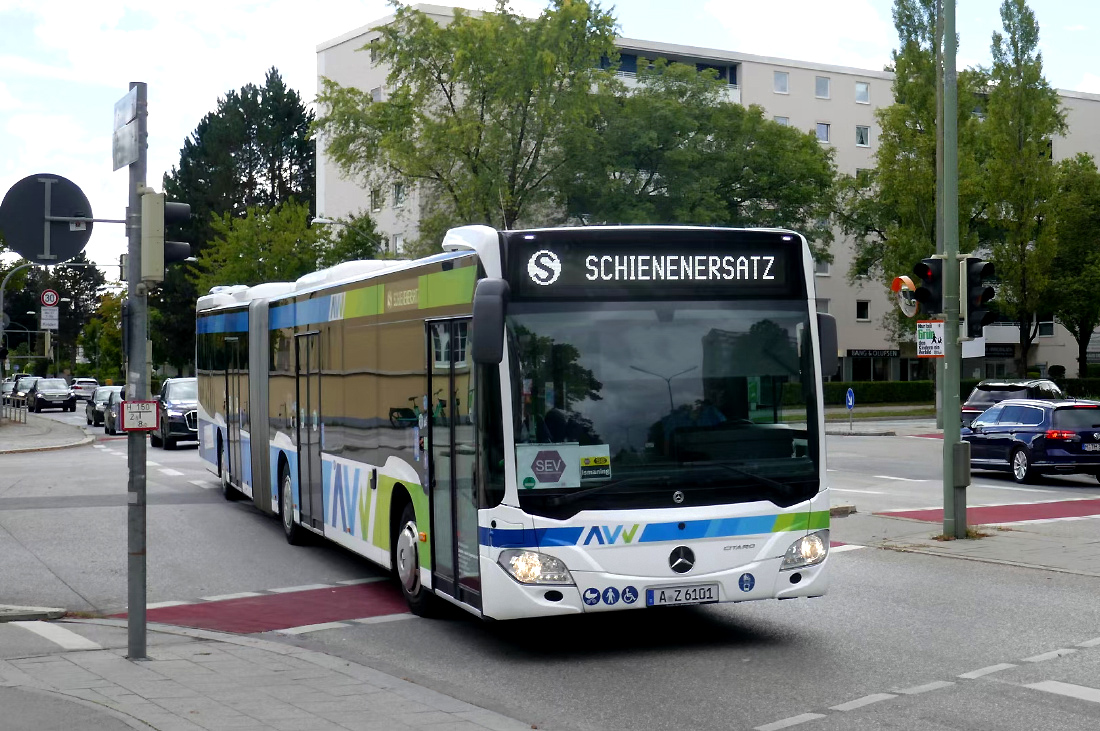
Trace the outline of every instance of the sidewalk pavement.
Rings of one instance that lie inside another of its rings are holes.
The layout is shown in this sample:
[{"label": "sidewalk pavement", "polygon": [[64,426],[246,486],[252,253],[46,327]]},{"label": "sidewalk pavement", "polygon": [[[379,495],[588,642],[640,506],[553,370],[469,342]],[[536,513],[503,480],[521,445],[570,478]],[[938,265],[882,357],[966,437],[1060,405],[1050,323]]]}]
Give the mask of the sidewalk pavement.
[{"label": "sidewalk pavement", "polygon": [[942,534],[942,524],[905,518],[854,512],[844,517],[833,517],[830,528],[830,539],[840,543],[905,552],[1007,565],[1094,577],[1100,577],[1100,544],[1096,530],[1100,516],[1078,521],[1017,523],[1010,526],[969,526],[982,534],[980,538],[952,540],[938,540],[934,537]]},{"label": "sidewalk pavement", "polygon": [[201,731],[212,729],[302,731],[400,731],[404,729],[431,729],[441,731],[520,731],[533,726],[356,663],[303,648],[251,637],[153,624],[149,625],[148,660],[132,661],[126,658],[127,629],[124,620],[69,620],[57,625],[103,641],[104,630],[115,649],[89,649],[0,661],[0,701],[5,729],[77,728],[83,731],[127,731],[131,728],[164,731]]},{"label": "sidewalk pavement", "polygon": [[78,446],[90,443],[95,438],[79,427],[32,414],[28,414],[26,423],[15,423],[5,420],[0,421],[0,454],[43,451]]}]

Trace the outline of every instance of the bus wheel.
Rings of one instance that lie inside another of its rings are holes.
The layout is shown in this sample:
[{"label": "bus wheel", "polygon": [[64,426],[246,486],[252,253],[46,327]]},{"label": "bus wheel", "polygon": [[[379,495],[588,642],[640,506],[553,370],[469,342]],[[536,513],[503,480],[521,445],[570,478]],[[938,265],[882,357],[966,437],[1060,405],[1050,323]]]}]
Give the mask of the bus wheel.
[{"label": "bus wheel", "polygon": [[280,471],[280,516],[287,542],[292,545],[301,545],[304,537],[304,530],[293,520],[292,485],[291,477],[288,469],[284,466]]},{"label": "bus wheel", "polygon": [[415,520],[415,511],[411,501],[404,506],[393,543],[393,562],[401,590],[413,614],[426,617],[435,615],[435,598],[422,584],[420,580],[419,543],[419,534]]},{"label": "bus wheel", "polygon": [[225,462],[223,451],[219,440],[219,452],[218,457],[219,473],[223,497],[228,501],[233,501],[237,499],[238,493],[232,484],[228,467]]}]

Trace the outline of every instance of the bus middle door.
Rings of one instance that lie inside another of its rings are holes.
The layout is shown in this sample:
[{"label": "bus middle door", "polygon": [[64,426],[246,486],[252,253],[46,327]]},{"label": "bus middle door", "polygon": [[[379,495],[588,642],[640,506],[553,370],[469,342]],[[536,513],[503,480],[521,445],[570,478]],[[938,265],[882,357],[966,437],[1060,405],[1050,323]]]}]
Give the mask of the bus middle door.
[{"label": "bus middle door", "polygon": [[237,485],[243,484],[244,473],[241,460],[241,375],[238,337],[226,337],[227,358],[225,374],[226,384],[226,426],[228,447],[227,451],[229,460],[228,471],[230,482]]},{"label": "bus middle door", "polygon": [[471,408],[474,384],[472,364],[466,355],[470,318],[427,322],[428,383],[427,418],[431,518],[433,565],[433,585],[461,602],[476,608],[481,609],[478,532],[478,505],[476,475],[475,425]]},{"label": "bus middle door", "polygon": [[296,431],[298,454],[299,511],[301,524],[315,531],[323,531],[324,520],[321,454],[322,441],[321,436],[320,362],[319,333],[311,332],[295,336],[297,396],[298,415]]}]

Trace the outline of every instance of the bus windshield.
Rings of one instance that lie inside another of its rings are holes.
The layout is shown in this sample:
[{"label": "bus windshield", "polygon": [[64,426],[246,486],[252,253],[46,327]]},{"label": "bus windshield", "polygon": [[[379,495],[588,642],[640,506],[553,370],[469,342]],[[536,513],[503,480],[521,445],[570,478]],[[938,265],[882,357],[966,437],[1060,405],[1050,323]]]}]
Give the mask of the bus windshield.
[{"label": "bus windshield", "polygon": [[805,301],[762,300],[535,303],[513,303],[509,308],[508,331],[513,373],[512,393],[520,504],[528,513],[565,519],[581,510],[706,505],[767,500],[784,507],[811,498],[819,489],[816,379]]}]

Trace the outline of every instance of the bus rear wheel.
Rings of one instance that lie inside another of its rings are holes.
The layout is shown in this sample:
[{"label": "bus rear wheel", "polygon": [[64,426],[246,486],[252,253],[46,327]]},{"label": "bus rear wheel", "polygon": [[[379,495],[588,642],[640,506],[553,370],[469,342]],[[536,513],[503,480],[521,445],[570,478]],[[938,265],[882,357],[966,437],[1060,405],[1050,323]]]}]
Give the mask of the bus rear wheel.
[{"label": "bus rear wheel", "polygon": [[289,470],[285,465],[280,469],[280,498],[279,502],[280,516],[287,542],[292,545],[302,545],[305,531],[295,522],[293,517],[292,482]]},{"label": "bus rear wheel", "polygon": [[393,538],[393,564],[401,590],[413,614],[425,617],[434,616],[436,608],[435,598],[428,589],[424,587],[420,579],[419,543],[419,533],[416,523],[415,511],[412,502],[407,502],[404,507]]}]

